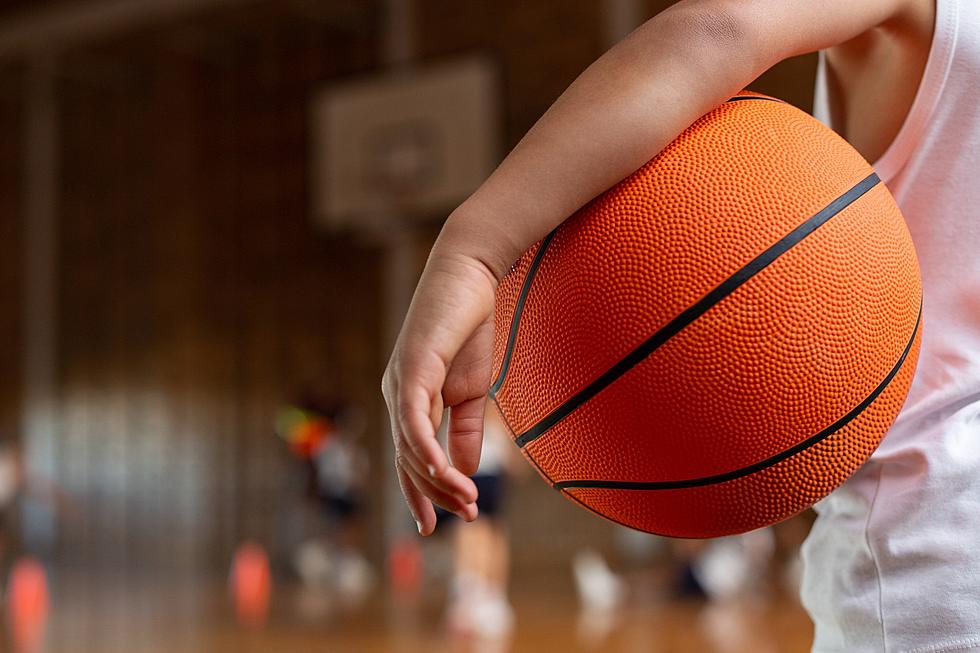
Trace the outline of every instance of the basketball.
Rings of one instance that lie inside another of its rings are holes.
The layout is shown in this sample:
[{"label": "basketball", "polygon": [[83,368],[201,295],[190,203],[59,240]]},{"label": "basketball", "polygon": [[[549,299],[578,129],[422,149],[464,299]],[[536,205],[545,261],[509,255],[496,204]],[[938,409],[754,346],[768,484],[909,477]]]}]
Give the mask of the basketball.
[{"label": "basketball", "polygon": [[610,520],[640,530],[675,537],[713,537],[747,531],[781,521],[807,508],[846,480],[876,449],[903,404],[915,369],[921,329],[921,284],[916,253],[898,206],[870,165],[844,140],[809,115],[777,99],[745,91],[704,116],[638,171],[589,203],[524,254],[497,288],[491,397],[520,450],[548,482],[568,498]]}]

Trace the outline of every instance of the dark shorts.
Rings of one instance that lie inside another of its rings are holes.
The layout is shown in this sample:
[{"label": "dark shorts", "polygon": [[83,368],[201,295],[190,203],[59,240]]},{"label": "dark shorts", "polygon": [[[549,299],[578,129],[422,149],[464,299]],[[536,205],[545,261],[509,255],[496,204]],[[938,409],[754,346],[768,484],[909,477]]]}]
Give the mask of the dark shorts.
[{"label": "dark shorts", "polygon": [[[472,477],[478,492],[477,505],[480,515],[493,518],[499,515],[505,498],[506,478],[501,474],[478,475]],[[458,519],[455,515],[437,506],[436,513],[439,522]]]},{"label": "dark shorts", "polygon": [[320,494],[319,499],[324,515],[328,518],[340,521],[346,521],[357,516],[360,506],[356,498],[351,495]]}]

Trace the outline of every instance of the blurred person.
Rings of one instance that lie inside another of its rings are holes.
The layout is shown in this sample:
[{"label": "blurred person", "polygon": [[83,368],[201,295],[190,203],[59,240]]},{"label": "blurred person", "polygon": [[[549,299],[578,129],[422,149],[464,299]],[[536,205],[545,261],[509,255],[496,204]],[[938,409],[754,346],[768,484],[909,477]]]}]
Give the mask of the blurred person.
[{"label": "blurred person", "polygon": [[[512,443],[510,435],[493,407],[489,405],[485,413],[484,436],[480,464],[472,479],[479,491],[478,506],[484,518],[474,523],[455,523],[452,534],[453,567],[446,613],[446,627],[451,633],[492,639],[507,637],[514,627],[514,612],[508,598],[508,586],[510,567],[510,546],[507,528],[503,514],[509,475],[526,474],[529,469]],[[446,521],[459,521],[450,512],[440,511],[439,518]]]},{"label": "blurred person", "polygon": [[815,519],[815,512],[811,509],[801,514],[773,526],[774,549],[770,561],[770,570],[768,576],[772,593],[777,598],[798,601],[802,582],[802,546],[807,537]]},{"label": "blurred person", "polygon": [[[670,598],[704,600],[717,603],[738,597],[765,596],[780,598],[798,593],[800,567],[799,552],[812,520],[811,511],[771,526],[739,535],[705,540],[668,538],[622,529],[624,534],[642,535],[643,539],[631,544],[629,539],[621,536],[616,539],[618,551],[629,545],[637,550],[642,542],[643,548],[664,547],[667,554],[656,567],[666,572],[664,588]],[[604,558],[594,550],[578,552],[572,562],[581,605],[587,611],[615,610],[627,596],[627,586],[623,577],[612,570]]]},{"label": "blurred person", "polygon": [[15,531],[17,520],[17,509],[21,499],[29,498],[37,501],[56,513],[63,512],[70,507],[68,496],[60,487],[53,482],[28,471],[22,447],[16,440],[9,438],[0,441],[0,569],[8,570],[15,551]]},{"label": "blurred person", "polygon": [[29,653],[41,650],[49,609],[49,594],[47,576],[43,563],[35,557],[18,550],[17,535],[18,510],[23,499],[32,499],[43,505],[57,515],[66,512],[71,506],[68,495],[54,482],[29,472],[22,447],[18,441],[8,438],[0,441],[0,571],[2,569],[6,620],[0,632],[7,629],[15,651]]},{"label": "blurred person", "polygon": [[[739,535],[706,540],[684,539],[645,535],[644,545],[663,547],[666,553],[655,565],[655,573],[650,577],[662,580],[653,583],[656,595],[677,599],[689,599],[722,602],[736,597],[765,596],[786,586],[786,576],[792,577],[793,543],[797,551],[802,540],[777,536],[782,528],[770,527]],[[573,559],[573,571],[581,607],[586,612],[615,611],[630,595],[630,589],[642,594],[644,584],[627,583],[624,574],[615,571],[601,554],[591,548],[577,553]],[[617,538],[617,550],[622,549],[623,538]]]},{"label": "blurred person", "polygon": [[6,568],[12,544],[12,530],[16,517],[14,513],[16,501],[26,483],[26,476],[24,463],[20,448],[16,443],[8,440],[0,443],[0,568]]},{"label": "blurred person", "polygon": [[624,580],[612,570],[604,557],[592,547],[576,553],[572,560],[572,569],[580,604],[586,612],[608,612],[617,609],[626,596],[626,585]]},{"label": "blurred person", "polygon": [[[477,517],[477,487],[468,477],[478,468],[484,401],[490,382],[495,290],[516,259],[579,208],[646,163],[700,117],[740,91],[771,66],[788,57],[821,50],[817,114],[838,129],[875,168],[899,202],[917,247],[924,285],[923,336],[916,374],[904,407],[881,446],[852,477],[817,506],[818,518],[804,546],[804,602],[816,624],[814,649],[821,652],[980,650],[980,550],[973,544],[980,532],[980,439],[976,438],[980,400],[980,314],[976,281],[980,276],[980,227],[972,208],[980,196],[975,177],[980,125],[975,119],[977,71],[980,67],[980,2],[961,0],[682,0],[641,26],[585,70],[539,120],[485,182],[449,216],[429,258],[384,375],[383,388],[391,417],[398,478],[421,535],[430,535],[436,525],[433,500],[470,522]],[[448,457],[435,437],[445,407],[450,407]]]},{"label": "blurred person", "polygon": [[677,590],[682,595],[701,596],[715,602],[752,595],[769,596],[781,600],[791,596],[796,600],[800,587],[801,560],[800,549],[812,523],[812,510],[801,514],[768,527],[743,534],[709,541],[683,540],[673,542],[681,567],[677,575]]},{"label": "blurred person", "polygon": [[374,581],[374,573],[361,551],[363,547],[362,519],[368,466],[366,453],[357,441],[364,427],[356,409],[344,403],[320,399],[308,393],[300,405],[282,408],[277,418],[277,432],[288,444],[291,452],[304,463],[307,476],[306,496],[316,504],[321,518],[322,528],[320,533],[300,543],[294,552],[293,561],[296,571],[308,589],[330,592],[345,602],[356,604],[365,598]]},{"label": "blurred person", "polygon": [[724,602],[732,599],[764,595],[769,589],[767,580],[774,549],[773,528],[762,528],[738,535],[707,540],[686,540],[677,542],[687,546],[682,557],[682,570],[677,587],[688,595],[705,597],[712,602]]}]

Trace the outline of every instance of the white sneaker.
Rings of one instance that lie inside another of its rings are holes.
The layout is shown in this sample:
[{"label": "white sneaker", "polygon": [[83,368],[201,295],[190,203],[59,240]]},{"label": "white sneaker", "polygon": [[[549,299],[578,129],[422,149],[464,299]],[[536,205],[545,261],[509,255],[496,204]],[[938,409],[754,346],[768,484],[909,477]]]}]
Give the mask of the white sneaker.
[{"label": "white sneaker", "polygon": [[504,594],[497,589],[488,586],[483,580],[469,575],[453,580],[446,617],[446,629],[455,634],[491,640],[505,638],[512,633],[515,621],[514,610]]},{"label": "white sneaker", "polygon": [[573,571],[579,598],[583,609],[589,612],[601,612],[614,610],[624,601],[626,593],[626,584],[620,577],[610,570],[604,558],[593,550],[589,549],[576,554],[572,561]]}]

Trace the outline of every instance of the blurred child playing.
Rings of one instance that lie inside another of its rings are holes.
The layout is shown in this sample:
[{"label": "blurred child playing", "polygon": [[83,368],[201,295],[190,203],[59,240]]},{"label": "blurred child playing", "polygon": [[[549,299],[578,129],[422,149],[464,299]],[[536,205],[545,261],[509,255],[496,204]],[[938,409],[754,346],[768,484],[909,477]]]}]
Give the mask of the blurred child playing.
[{"label": "blurred child playing", "polygon": [[[917,373],[905,407],[881,447],[864,467],[817,508],[819,516],[804,549],[803,599],[816,624],[815,651],[980,651],[980,337],[980,221],[973,212],[980,201],[980,123],[977,119],[980,63],[980,3],[975,0],[684,0],[645,23],[583,72],[472,196],[450,215],[431,254],[385,374],[384,390],[392,420],[397,472],[407,502],[424,536],[435,528],[432,500],[469,520],[476,518],[476,488],[468,476],[477,470],[491,362],[495,286],[522,252],[587,202],[647,162],[695,120],[736,93],[778,60],[822,49],[816,111],[873,163],[903,209],[919,254],[924,284],[924,330]],[[448,458],[434,436],[445,406],[450,407]]]},{"label": "blurred child playing", "polygon": [[308,588],[329,591],[350,604],[357,604],[365,597],[373,582],[373,573],[363,553],[362,526],[364,507],[364,486],[368,477],[367,455],[358,442],[363,426],[357,410],[345,403],[308,397],[298,406],[289,406],[281,409],[277,418],[276,431],[288,444],[291,452],[305,464],[307,478],[307,496],[316,503],[322,519],[322,530],[314,537],[300,544],[294,554],[294,564],[301,579]]},{"label": "blurred child playing", "polygon": [[[453,572],[447,608],[446,626],[451,633],[488,639],[504,638],[510,634],[514,623],[514,613],[508,598],[508,585],[510,569],[510,545],[503,513],[509,474],[530,471],[511,442],[509,435],[494,409],[487,407],[480,464],[473,479],[479,493],[477,501],[482,518],[471,524],[457,524],[453,531]],[[452,519],[452,514],[440,511],[440,516],[445,515]]]}]

